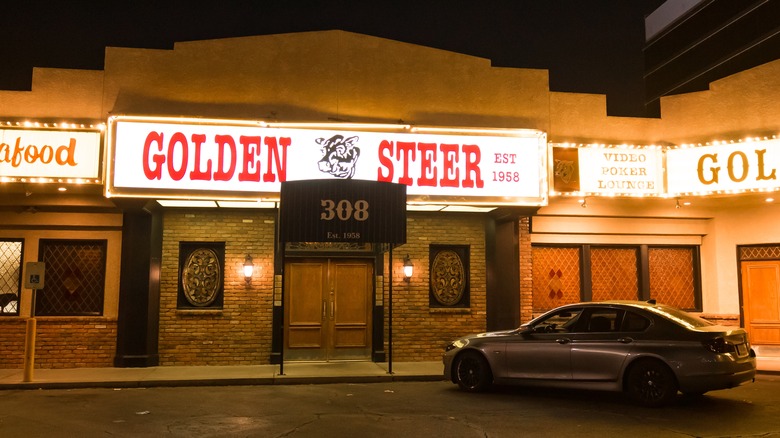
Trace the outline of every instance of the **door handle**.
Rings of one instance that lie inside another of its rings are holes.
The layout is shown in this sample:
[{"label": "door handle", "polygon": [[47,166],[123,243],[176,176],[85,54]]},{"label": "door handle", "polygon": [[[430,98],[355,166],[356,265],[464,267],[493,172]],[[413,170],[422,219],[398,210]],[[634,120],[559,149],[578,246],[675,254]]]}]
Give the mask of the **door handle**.
[{"label": "door handle", "polygon": [[326,301],[322,301],[322,318],[323,320],[326,319],[327,315],[327,303]]},{"label": "door handle", "polygon": [[618,342],[626,344],[633,342],[633,338],[629,337],[624,337],[622,338],[617,338]]},{"label": "door handle", "polygon": [[333,319],[334,317],[334,310],[335,305],[333,301],[331,301],[331,303],[330,310],[331,310],[330,314],[330,318]]},{"label": "door handle", "polygon": [[560,338],[556,339],[556,342],[560,344],[566,344],[570,342],[570,339],[568,338]]}]

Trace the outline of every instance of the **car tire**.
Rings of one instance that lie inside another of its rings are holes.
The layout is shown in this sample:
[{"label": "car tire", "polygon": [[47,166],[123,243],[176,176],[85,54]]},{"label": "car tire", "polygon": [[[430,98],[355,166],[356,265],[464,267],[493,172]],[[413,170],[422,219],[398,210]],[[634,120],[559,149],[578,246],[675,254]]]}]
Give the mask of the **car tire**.
[{"label": "car tire", "polygon": [[488,362],[481,354],[471,351],[467,351],[462,353],[458,356],[454,367],[455,381],[461,389],[470,392],[483,392],[490,388],[493,382],[493,377]]},{"label": "car tire", "polygon": [[641,405],[649,407],[657,407],[665,405],[671,402],[677,395],[678,387],[675,376],[670,368],[661,361],[649,359],[643,359],[633,364],[628,372],[625,389],[629,396]]}]

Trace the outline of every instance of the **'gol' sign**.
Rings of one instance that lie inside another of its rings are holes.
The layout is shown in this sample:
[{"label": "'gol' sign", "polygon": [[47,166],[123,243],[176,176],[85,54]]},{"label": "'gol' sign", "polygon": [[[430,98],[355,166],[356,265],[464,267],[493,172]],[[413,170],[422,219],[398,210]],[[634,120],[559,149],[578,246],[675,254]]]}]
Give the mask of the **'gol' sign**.
[{"label": "'gol' sign", "polygon": [[777,167],[780,166],[780,140],[762,141],[667,150],[667,176],[668,192],[672,194],[693,193],[706,193],[768,189],[774,189],[779,187]]}]

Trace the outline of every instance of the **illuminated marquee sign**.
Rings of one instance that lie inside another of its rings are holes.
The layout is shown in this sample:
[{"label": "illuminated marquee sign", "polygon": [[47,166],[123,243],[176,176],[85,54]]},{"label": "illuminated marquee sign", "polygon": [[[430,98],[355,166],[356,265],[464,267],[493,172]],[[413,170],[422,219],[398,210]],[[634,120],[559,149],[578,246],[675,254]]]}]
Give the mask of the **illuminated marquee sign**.
[{"label": "illuminated marquee sign", "polygon": [[410,201],[430,202],[541,205],[546,204],[546,138],[543,132],[526,130],[492,130],[428,128],[397,125],[324,124],[320,125],[284,124],[263,125],[259,122],[182,119],[156,119],[137,117],[115,117],[110,120],[108,133],[111,150],[108,193],[112,196],[214,198],[278,198],[281,182],[320,179],[349,179],[404,184]]},{"label": "illuminated marquee sign", "polygon": [[101,132],[52,130],[14,129],[0,129],[0,177],[13,180],[24,178],[96,180],[100,177]]},{"label": "illuminated marquee sign", "polygon": [[777,189],[780,185],[778,170],[780,166],[780,140],[774,139],[765,141],[750,141],[741,143],[673,149],[667,151],[667,185],[669,194],[695,194],[728,193],[754,190]]},{"label": "illuminated marquee sign", "polygon": [[606,147],[598,145],[587,145],[578,147],[552,147],[551,176],[555,192],[576,192],[586,194],[593,194],[627,196],[646,196],[662,194],[664,190],[663,181],[663,161],[661,148],[649,146],[645,147]]}]

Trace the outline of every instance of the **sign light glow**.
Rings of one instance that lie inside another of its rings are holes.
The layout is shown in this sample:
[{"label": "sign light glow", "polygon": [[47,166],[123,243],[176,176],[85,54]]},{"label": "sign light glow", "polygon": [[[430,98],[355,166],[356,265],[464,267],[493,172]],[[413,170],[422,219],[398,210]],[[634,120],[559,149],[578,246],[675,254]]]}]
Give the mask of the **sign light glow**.
[{"label": "sign light glow", "polygon": [[22,129],[0,129],[0,178],[56,178],[97,179],[100,175],[101,138],[100,132]]},{"label": "sign light glow", "polygon": [[673,149],[668,150],[666,159],[668,192],[674,194],[696,194],[729,193],[764,190],[775,190],[780,186],[779,175],[777,169],[780,165],[780,140],[774,139],[765,141],[751,141],[740,143]]},{"label": "sign light glow", "polygon": [[492,136],[489,130],[470,131],[464,129],[433,133],[415,132],[403,125],[373,129],[367,124],[365,130],[354,124],[295,125],[275,124],[267,125],[249,121],[204,121],[189,119],[156,119],[129,116],[111,118],[109,125],[110,156],[108,193],[112,196],[123,196],[213,198],[218,197],[278,199],[282,182],[321,179],[348,179],[397,183],[407,186],[408,199],[430,202],[542,205],[546,202],[546,138],[543,132],[526,130],[496,130]]}]

